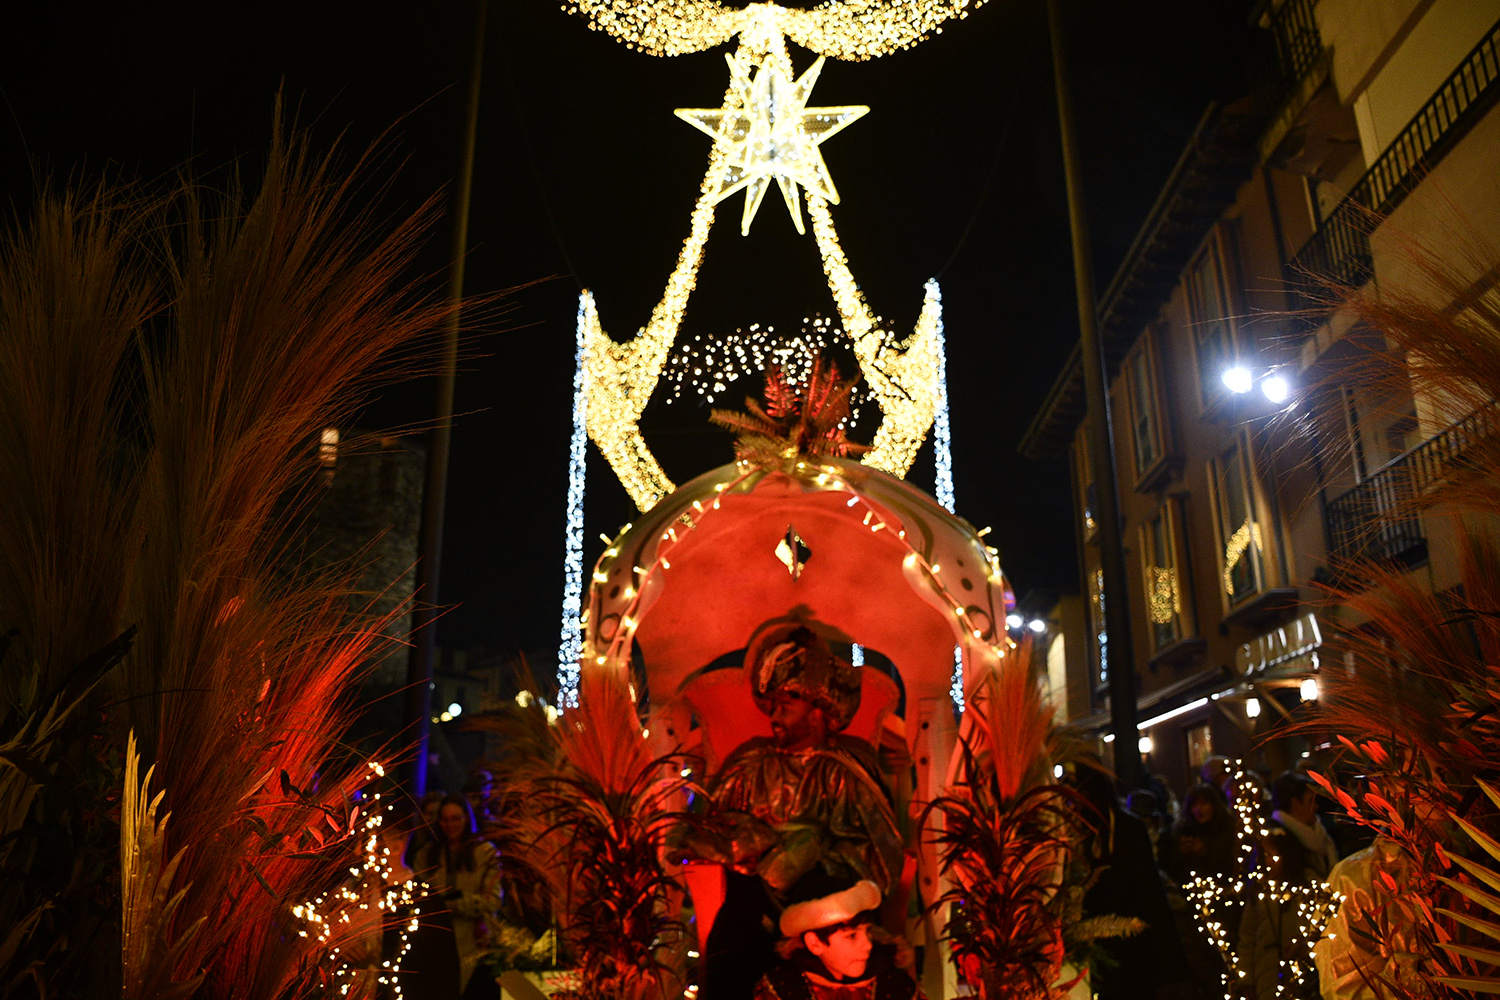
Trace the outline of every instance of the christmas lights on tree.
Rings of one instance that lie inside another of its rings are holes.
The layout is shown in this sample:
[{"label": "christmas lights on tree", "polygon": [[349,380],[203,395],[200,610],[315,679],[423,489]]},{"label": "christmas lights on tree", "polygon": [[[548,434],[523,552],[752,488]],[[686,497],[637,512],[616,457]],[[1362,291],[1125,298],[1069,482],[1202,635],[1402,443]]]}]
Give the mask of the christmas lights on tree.
[{"label": "christmas lights on tree", "polygon": [[1231,786],[1235,791],[1232,805],[1236,820],[1236,849],[1230,872],[1223,875],[1193,875],[1183,887],[1198,929],[1219,952],[1225,967],[1221,980],[1227,1000],[1234,1000],[1245,992],[1243,982],[1250,974],[1248,957],[1240,956],[1235,945],[1239,932],[1238,919],[1245,906],[1267,904],[1280,908],[1283,920],[1289,916],[1295,929],[1288,952],[1280,958],[1275,994],[1278,998],[1290,990],[1316,982],[1313,948],[1345,898],[1325,883],[1299,884],[1273,880],[1263,866],[1255,866],[1255,845],[1269,835],[1261,814],[1260,787],[1235,760]]},{"label": "christmas lights on tree", "polygon": [[[370,795],[371,807],[362,814],[356,808],[353,818],[358,824],[359,865],[349,867],[350,878],[337,888],[314,899],[291,907],[292,915],[308,926],[298,931],[300,937],[314,937],[329,950],[323,961],[340,996],[348,996],[358,987],[363,987],[358,995],[366,995],[370,980],[386,988],[396,1000],[402,998],[401,968],[412,947],[412,935],[417,931],[421,912],[419,902],[429,891],[429,885],[411,878],[397,882],[394,877],[400,856],[382,842],[381,835],[388,807],[382,805],[380,792]],[[356,963],[336,941],[348,940],[351,928],[359,921],[366,938],[379,942],[388,920],[395,919],[396,935],[396,954],[373,965],[374,954],[365,956],[366,964]],[[370,781],[385,777],[385,770],[378,761],[368,763]]]}]

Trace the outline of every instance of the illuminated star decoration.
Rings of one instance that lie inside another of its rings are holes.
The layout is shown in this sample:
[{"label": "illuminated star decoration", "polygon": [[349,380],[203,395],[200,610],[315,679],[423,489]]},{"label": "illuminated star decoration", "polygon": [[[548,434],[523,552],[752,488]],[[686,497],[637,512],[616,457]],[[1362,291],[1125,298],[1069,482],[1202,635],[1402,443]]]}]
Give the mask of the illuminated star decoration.
[{"label": "illuminated star decoration", "polygon": [[[796,77],[786,45],[789,30],[797,30],[798,13],[772,4],[755,4],[738,12],[719,7],[713,0],[680,0],[724,15],[713,32],[729,32],[713,44],[741,36],[722,108],[705,112],[714,126],[708,166],[691,217],[690,229],[661,298],[633,339],[618,343],[602,328],[593,296],[585,290],[580,299],[580,329],[586,348],[583,360],[587,431],[640,510],[646,511],[675,489],[640,431],[639,420],[657,385],[682,324],[714,220],[716,204],[731,187],[745,179],[747,163],[761,171],[761,187],[785,173],[794,217],[799,186],[830,290],[868,392],[883,415],[862,463],[904,478],[934,421],[939,402],[941,298],[935,281],[927,282],[923,305],[911,335],[901,339],[870,306],[853,275],[835,229],[828,198],[816,170],[804,159],[800,173],[789,168],[769,169],[753,160],[733,165],[730,157],[754,146],[739,146],[733,130],[742,127],[749,141],[757,89],[764,88],[761,108],[770,108],[774,75],[781,113],[774,119],[765,111],[765,134],[794,125],[801,138],[782,133],[787,150],[810,151],[827,177],[816,147],[845,113],[852,122],[854,109],[806,109],[806,96],[817,73]],[[963,17],[967,0],[921,0],[921,22],[936,30],[938,23],[926,17]],[[630,42],[632,36],[594,0],[586,0],[576,9],[589,14],[594,25]],[[835,45],[820,53],[831,58],[869,58],[889,49],[866,46],[861,34],[856,56]],[[659,4],[624,4],[635,18],[665,11]],[[709,44],[700,39],[685,49],[630,43],[649,51],[696,51]],[[822,17],[849,12],[844,6],[825,4],[810,12]],[[898,33],[901,47],[921,40],[920,31]],[[879,7],[888,13],[911,4]],[[841,31],[819,37],[826,43]],[[876,29],[878,17],[864,28]]]},{"label": "illuminated star decoration", "polygon": [[837,205],[839,197],[818,145],[870,111],[867,106],[807,108],[807,102],[825,61],[822,56],[796,81],[770,57],[753,64],[743,50],[725,58],[730,68],[732,96],[721,109],[676,109],[675,115],[712,137],[725,155],[727,169],[712,200],[715,205],[743,188],[746,197],[740,229],[746,236],[772,179],[779,185],[798,234],[805,234],[797,186]]}]

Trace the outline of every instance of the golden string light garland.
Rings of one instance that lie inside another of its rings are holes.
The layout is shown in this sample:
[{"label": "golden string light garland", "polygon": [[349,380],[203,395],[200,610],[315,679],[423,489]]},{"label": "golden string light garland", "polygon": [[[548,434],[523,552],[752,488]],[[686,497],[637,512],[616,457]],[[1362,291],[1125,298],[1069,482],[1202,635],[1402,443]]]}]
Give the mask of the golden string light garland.
[{"label": "golden string light garland", "polygon": [[1266,905],[1279,907],[1295,929],[1288,952],[1279,957],[1275,997],[1281,997],[1314,981],[1315,965],[1314,947],[1346,897],[1323,882],[1298,884],[1272,879],[1264,867],[1255,865],[1255,846],[1270,834],[1260,813],[1259,786],[1236,760],[1231,785],[1236,791],[1232,805],[1235,821],[1236,852],[1231,872],[1223,875],[1193,874],[1182,888],[1191,906],[1196,927],[1219,953],[1226,967],[1220,978],[1227,1000],[1242,996],[1251,969],[1235,947],[1239,928],[1226,925],[1226,919],[1237,919],[1244,907]]},{"label": "golden string light garland", "polygon": [[[797,191],[805,197],[828,284],[864,377],[884,416],[864,463],[903,478],[933,422],[939,402],[941,298],[935,281],[927,283],[924,304],[913,334],[900,342],[871,310],[851,272],[827,205],[837,194],[816,146],[864,113],[863,107],[807,108],[807,101],[823,60],[799,78],[794,74],[785,39],[805,15],[834,11],[836,4],[799,12],[764,4],[733,12],[711,3],[643,4],[587,2],[570,8],[590,15],[592,25],[657,55],[693,51],[740,35],[740,48],[729,60],[731,80],[721,109],[680,109],[677,114],[714,138],[707,169],[691,218],[690,231],[663,294],[646,325],[627,343],[617,343],[603,331],[591,292],[582,293],[579,309],[588,431],[641,511],[648,510],[675,488],[640,433],[639,419],[658,382],[683,320],[718,202],[739,190],[747,192],[741,231],[747,231],[766,189],[773,180],[779,185],[798,230],[802,230]],[[971,9],[969,3],[837,4],[846,20],[863,10],[869,18],[889,17],[896,7],[955,11],[931,24]],[[706,33],[700,37],[687,30],[696,23]]]},{"label": "golden string light garland", "polygon": [[830,0],[809,9],[787,9],[768,2],[735,9],[715,0],[574,0],[562,6],[568,13],[586,15],[592,29],[604,31],[634,49],[656,56],[674,56],[701,51],[726,43],[737,34],[773,28],[797,44],[820,55],[847,61],[865,61],[912,46],[939,32],[946,21],[965,18],[986,0]]}]

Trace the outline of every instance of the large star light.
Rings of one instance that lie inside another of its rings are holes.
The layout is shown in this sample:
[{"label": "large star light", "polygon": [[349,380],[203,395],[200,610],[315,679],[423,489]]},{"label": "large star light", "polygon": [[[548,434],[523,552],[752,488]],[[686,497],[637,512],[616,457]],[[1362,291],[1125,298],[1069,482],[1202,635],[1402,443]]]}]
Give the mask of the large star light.
[{"label": "large star light", "polygon": [[724,154],[727,168],[712,200],[715,205],[742,189],[746,192],[741,231],[745,236],[773,179],[780,187],[798,234],[805,233],[797,187],[837,205],[838,195],[818,145],[870,111],[866,106],[808,108],[806,102],[826,60],[822,56],[799,78],[793,81],[789,71],[771,54],[755,62],[741,51],[727,58],[732,82],[724,107],[717,109],[677,109],[674,114],[711,136]]}]

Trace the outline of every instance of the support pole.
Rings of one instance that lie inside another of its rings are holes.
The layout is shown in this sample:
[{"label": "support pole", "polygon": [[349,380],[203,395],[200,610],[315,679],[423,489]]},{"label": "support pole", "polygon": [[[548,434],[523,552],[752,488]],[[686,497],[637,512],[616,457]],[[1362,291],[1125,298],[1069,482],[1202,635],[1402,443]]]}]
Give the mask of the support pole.
[{"label": "support pole", "polygon": [[1122,546],[1118,491],[1106,368],[1096,315],[1096,296],[1071,93],[1068,77],[1061,0],[1047,0],[1057,104],[1069,213],[1081,345],[1080,350],[1087,403],[1090,465],[1096,492],[1097,539],[1100,551],[1108,657],[1108,681],[1116,779],[1125,791],[1142,786],[1142,768],[1138,745],[1137,708],[1126,568]]},{"label": "support pole", "polygon": [[458,174],[451,198],[452,237],[449,293],[451,308],[439,363],[434,419],[427,457],[412,623],[413,641],[409,655],[405,707],[405,733],[413,750],[407,785],[411,795],[418,799],[426,792],[434,662],[436,651],[436,627],[457,358],[467,247],[467,238],[487,14],[487,0],[475,0],[471,62],[469,68],[465,123]]}]

